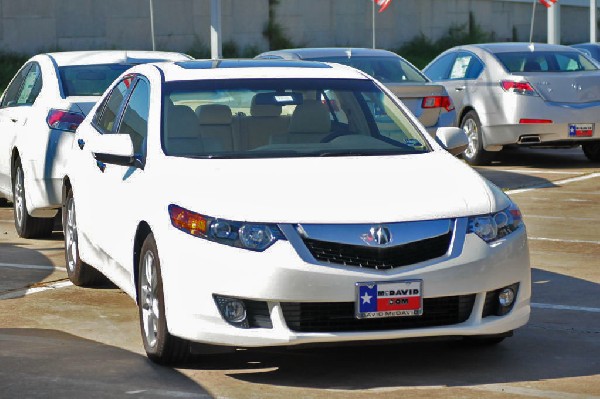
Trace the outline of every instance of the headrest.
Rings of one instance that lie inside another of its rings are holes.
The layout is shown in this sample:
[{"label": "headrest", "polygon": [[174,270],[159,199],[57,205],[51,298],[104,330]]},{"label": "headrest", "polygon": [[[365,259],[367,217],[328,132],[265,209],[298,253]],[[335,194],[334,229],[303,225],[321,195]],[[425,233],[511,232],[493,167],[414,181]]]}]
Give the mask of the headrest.
[{"label": "headrest", "polygon": [[190,138],[198,136],[198,120],[193,110],[185,105],[173,105],[167,109],[167,126],[168,132],[167,136],[173,138]]},{"label": "headrest", "polygon": [[304,102],[296,107],[291,117],[289,131],[291,133],[327,133],[330,131],[331,123],[329,112],[324,104],[319,101],[313,100],[305,100]]},{"label": "headrest", "polygon": [[232,112],[229,106],[221,104],[205,104],[207,105],[202,105],[196,108],[196,113],[200,125],[224,125],[231,124],[232,120]]},{"label": "headrest", "polygon": [[251,116],[264,117],[273,117],[280,116],[282,111],[282,106],[274,104],[256,104],[257,94],[252,98],[250,112]]}]

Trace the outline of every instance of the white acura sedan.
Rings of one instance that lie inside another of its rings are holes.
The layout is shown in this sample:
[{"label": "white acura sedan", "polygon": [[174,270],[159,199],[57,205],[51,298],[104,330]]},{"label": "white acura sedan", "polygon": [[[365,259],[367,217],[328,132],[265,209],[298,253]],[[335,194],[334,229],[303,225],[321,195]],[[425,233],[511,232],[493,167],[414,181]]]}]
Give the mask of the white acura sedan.
[{"label": "white acura sedan", "polygon": [[0,202],[5,202],[9,199],[13,200],[15,227],[19,236],[24,238],[43,237],[52,233],[54,218],[61,206],[61,189],[66,161],[65,154],[70,147],[74,131],[109,85],[126,70],[137,64],[155,61],[175,61],[190,60],[189,56],[179,53],[139,51],[118,51],[114,50],[48,53],[34,56],[17,72],[0,99]]},{"label": "white acura sedan", "polygon": [[77,129],[63,187],[66,254],[69,277],[76,285],[93,285],[103,273],[138,302],[143,344],[150,359],[162,363],[182,362],[197,343],[233,347],[255,347],[444,336],[465,337],[491,343],[499,342],[529,320],[530,270],[526,232],[518,207],[500,190],[452,155],[464,151],[468,142],[461,128],[440,128],[434,140],[390,91],[356,69],[334,64],[291,61],[223,60],[140,65],[118,79]]}]

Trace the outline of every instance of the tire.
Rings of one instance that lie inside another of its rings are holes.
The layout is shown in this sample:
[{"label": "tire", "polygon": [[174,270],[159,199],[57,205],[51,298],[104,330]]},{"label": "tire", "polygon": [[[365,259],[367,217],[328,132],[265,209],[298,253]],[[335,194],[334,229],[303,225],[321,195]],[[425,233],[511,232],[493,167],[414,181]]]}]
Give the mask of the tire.
[{"label": "tire", "polygon": [[54,218],[40,218],[30,216],[27,211],[25,190],[24,175],[20,160],[16,160],[15,173],[13,177],[13,190],[14,214],[15,228],[19,237],[26,238],[36,238],[49,237],[52,233],[54,225]]},{"label": "tire", "polygon": [[166,365],[175,365],[185,363],[190,357],[190,345],[189,341],[173,336],[169,333],[166,321],[163,286],[158,253],[156,243],[151,232],[145,239],[140,252],[138,286],[138,303],[140,327],[144,346],[148,358],[156,363]]},{"label": "tire", "polygon": [[68,276],[71,282],[77,286],[88,287],[102,284],[106,282],[104,275],[88,264],[82,261],[79,255],[78,236],[74,197],[71,189],[68,189],[65,201],[65,210],[63,214],[63,227],[65,246],[65,257]]},{"label": "tire", "polygon": [[465,131],[467,135],[469,143],[467,149],[463,152],[462,156],[465,161],[471,165],[485,165],[490,163],[494,156],[489,152],[484,150],[483,145],[483,141],[481,127],[481,123],[477,114],[474,110],[470,110],[463,118],[461,122],[461,126]]},{"label": "tire", "polygon": [[0,208],[3,207],[7,207],[8,205],[8,199],[4,198],[0,198]]},{"label": "tire", "polygon": [[582,145],[582,149],[586,157],[591,161],[596,162],[600,162],[600,142],[598,141],[592,141],[594,142],[590,142],[584,143]]}]

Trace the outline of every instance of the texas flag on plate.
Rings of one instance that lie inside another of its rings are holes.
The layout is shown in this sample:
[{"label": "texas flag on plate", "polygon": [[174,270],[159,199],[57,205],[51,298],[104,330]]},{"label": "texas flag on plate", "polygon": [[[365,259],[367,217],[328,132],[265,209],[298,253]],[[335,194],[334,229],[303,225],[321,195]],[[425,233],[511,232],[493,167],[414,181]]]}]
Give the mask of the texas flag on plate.
[{"label": "texas flag on plate", "polygon": [[376,318],[383,317],[414,316],[422,314],[422,280],[408,280],[403,281],[380,283],[358,283],[356,316],[359,318]]},{"label": "texas flag on plate", "polygon": [[569,124],[569,137],[592,137],[594,128],[593,124],[590,123],[586,124],[581,123],[577,124]]}]

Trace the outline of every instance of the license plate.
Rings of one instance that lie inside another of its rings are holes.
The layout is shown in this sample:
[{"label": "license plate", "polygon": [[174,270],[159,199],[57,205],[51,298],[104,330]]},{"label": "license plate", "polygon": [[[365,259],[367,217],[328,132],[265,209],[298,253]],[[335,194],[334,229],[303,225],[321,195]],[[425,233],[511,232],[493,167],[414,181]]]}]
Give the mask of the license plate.
[{"label": "license plate", "polygon": [[419,316],[423,314],[422,295],[422,280],[402,280],[404,281],[382,282],[366,282],[356,283],[356,292],[355,315],[357,319],[396,317],[411,316]]},{"label": "license plate", "polygon": [[576,124],[569,124],[569,128],[568,137],[592,137],[594,129],[594,124],[590,123],[578,123]]}]

